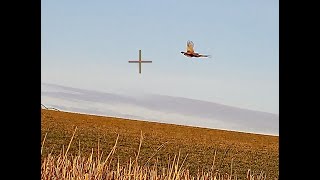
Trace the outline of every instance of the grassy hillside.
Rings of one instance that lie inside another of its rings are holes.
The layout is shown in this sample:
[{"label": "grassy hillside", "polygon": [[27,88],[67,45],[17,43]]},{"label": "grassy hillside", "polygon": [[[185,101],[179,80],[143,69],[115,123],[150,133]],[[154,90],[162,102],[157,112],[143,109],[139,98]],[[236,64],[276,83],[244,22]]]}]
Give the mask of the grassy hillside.
[{"label": "grassy hillside", "polygon": [[128,162],[130,157],[134,159],[138,150],[140,141],[140,134],[143,133],[143,139],[138,161],[142,164],[146,163],[150,157],[154,156],[148,163],[153,164],[158,158],[158,164],[165,167],[168,163],[168,159],[180,153],[182,159],[187,155],[185,166],[189,169],[191,173],[196,173],[198,169],[206,171],[211,168],[215,152],[217,152],[215,163],[222,172],[230,172],[230,164],[233,158],[232,168],[234,173],[240,177],[244,177],[249,169],[258,172],[263,171],[267,173],[267,179],[273,179],[278,176],[279,170],[278,136],[272,136],[201,128],[147,122],[117,118],[97,116],[63,112],[42,109],[41,114],[41,126],[42,140],[47,132],[47,134],[43,150],[43,156],[51,152],[54,154],[59,154],[63,148],[66,149],[76,126],[77,130],[68,154],[78,154],[80,145],[80,152],[85,156],[89,156],[92,151],[96,154],[99,140],[99,148],[107,155],[114,145],[116,139],[119,133],[119,138],[117,148],[113,156],[124,164]]}]

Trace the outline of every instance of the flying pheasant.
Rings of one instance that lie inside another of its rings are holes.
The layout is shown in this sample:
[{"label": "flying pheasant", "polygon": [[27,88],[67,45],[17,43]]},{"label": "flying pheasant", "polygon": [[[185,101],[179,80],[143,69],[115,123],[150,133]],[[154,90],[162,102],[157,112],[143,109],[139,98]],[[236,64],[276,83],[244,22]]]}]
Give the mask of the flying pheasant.
[{"label": "flying pheasant", "polygon": [[187,41],[187,52],[181,52],[182,54],[188,57],[198,57],[196,58],[201,57],[210,57],[210,55],[202,55],[198,53],[195,53],[194,50],[194,43],[191,41]]}]

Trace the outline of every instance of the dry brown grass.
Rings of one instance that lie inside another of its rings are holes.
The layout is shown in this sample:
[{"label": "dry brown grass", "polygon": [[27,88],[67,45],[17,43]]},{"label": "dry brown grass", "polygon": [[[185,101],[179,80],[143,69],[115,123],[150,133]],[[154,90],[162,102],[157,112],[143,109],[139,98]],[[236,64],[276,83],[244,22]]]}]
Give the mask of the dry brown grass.
[{"label": "dry brown grass", "polygon": [[[93,148],[90,156],[86,158],[81,156],[80,149],[78,155],[74,156],[75,155],[68,156],[68,152],[76,131],[75,129],[68,146],[65,152],[62,150],[59,155],[54,156],[50,153],[45,157],[43,158],[41,168],[41,180],[48,180],[54,179],[65,180],[131,180],[196,180],[238,180],[237,176],[233,174],[232,167],[232,161],[230,167],[230,173],[221,174],[215,165],[215,155],[211,169],[209,172],[200,171],[194,176],[190,175],[189,170],[184,167],[185,160],[187,159],[187,155],[180,163],[180,154],[174,157],[172,161],[168,160],[168,165],[159,169],[157,163],[151,166],[141,165],[139,164],[138,159],[143,138],[142,132],[141,134],[139,148],[134,162],[130,157],[128,163],[124,165],[120,165],[119,159],[114,167],[112,161],[114,153],[115,153],[119,137],[118,136],[113,147],[106,158],[103,161],[103,152],[100,151],[98,142],[97,157],[93,159]],[[247,180],[266,180],[266,175],[262,172],[259,174],[253,174],[249,169],[247,175]],[[44,138],[41,148],[41,155],[44,144],[46,138]]]},{"label": "dry brown grass", "polygon": [[[172,179],[177,168],[179,173],[174,175],[183,179],[204,177],[229,178],[245,179],[254,175],[261,178],[274,179],[278,177],[278,137],[201,128],[128,120],[116,118],[86,115],[46,110],[42,110],[42,119],[41,124],[43,145],[41,149],[42,157],[42,176],[46,179],[47,175],[56,176],[61,180],[61,175],[68,177],[75,177],[74,174],[84,173],[77,179],[85,179],[84,174],[91,177],[96,173],[109,177],[111,173],[119,179],[133,179],[139,172],[142,178]],[[102,152],[109,152],[110,156],[104,157]],[[74,127],[77,127],[77,133],[73,136]],[[69,143],[71,136],[76,143]],[[116,138],[117,146],[113,146]],[[117,151],[111,150],[116,147]],[[143,138],[141,139],[141,130]],[[131,159],[128,157],[136,157]]]}]

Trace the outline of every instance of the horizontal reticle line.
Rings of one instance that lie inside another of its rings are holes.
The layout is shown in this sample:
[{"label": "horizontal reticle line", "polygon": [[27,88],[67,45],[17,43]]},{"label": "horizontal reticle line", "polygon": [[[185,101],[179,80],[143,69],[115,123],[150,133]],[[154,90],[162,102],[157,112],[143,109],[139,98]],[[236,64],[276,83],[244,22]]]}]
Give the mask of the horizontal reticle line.
[{"label": "horizontal reticle line", "polygon": [[152,63],[152,61],[127,61],[130,63],[140,63],[138,62],[145,63]]}]

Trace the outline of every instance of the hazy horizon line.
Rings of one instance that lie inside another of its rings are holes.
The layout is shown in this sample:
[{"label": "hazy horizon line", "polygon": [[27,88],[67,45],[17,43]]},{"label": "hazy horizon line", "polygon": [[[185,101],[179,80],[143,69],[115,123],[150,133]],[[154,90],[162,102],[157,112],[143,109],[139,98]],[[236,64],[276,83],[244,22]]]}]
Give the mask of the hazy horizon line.
[{"label": "hazy horizon line", "polygon": [[[259,110],[245,108],[231,105],[229,105],[222,103],[212,102],[212,101],[196,99],[187,97],[179,96],[175,96],[163,94],[147,93],[142,93],[134,92],[141,95],[154,95],[168,97],[178,98],[190,100],[196,101],[200,101],[204,102],[213,103],[219,105],[221,105],[227,107],[240,109],[245,110],[253,111],[257,112],[266,113],[274,115],[279,116],[279,113],[270,112]],[[67,86],[59,84],[53,83],[41,82],[41,84],[46,85],[58,87],[63,88],[67,88],[75,90],[93,91],[99,93],[107,93],[100,90],[90,89],[86,89],[75,87]],[[119,95],[123,95],[125,94],[118,93],[114,93]]]}]

